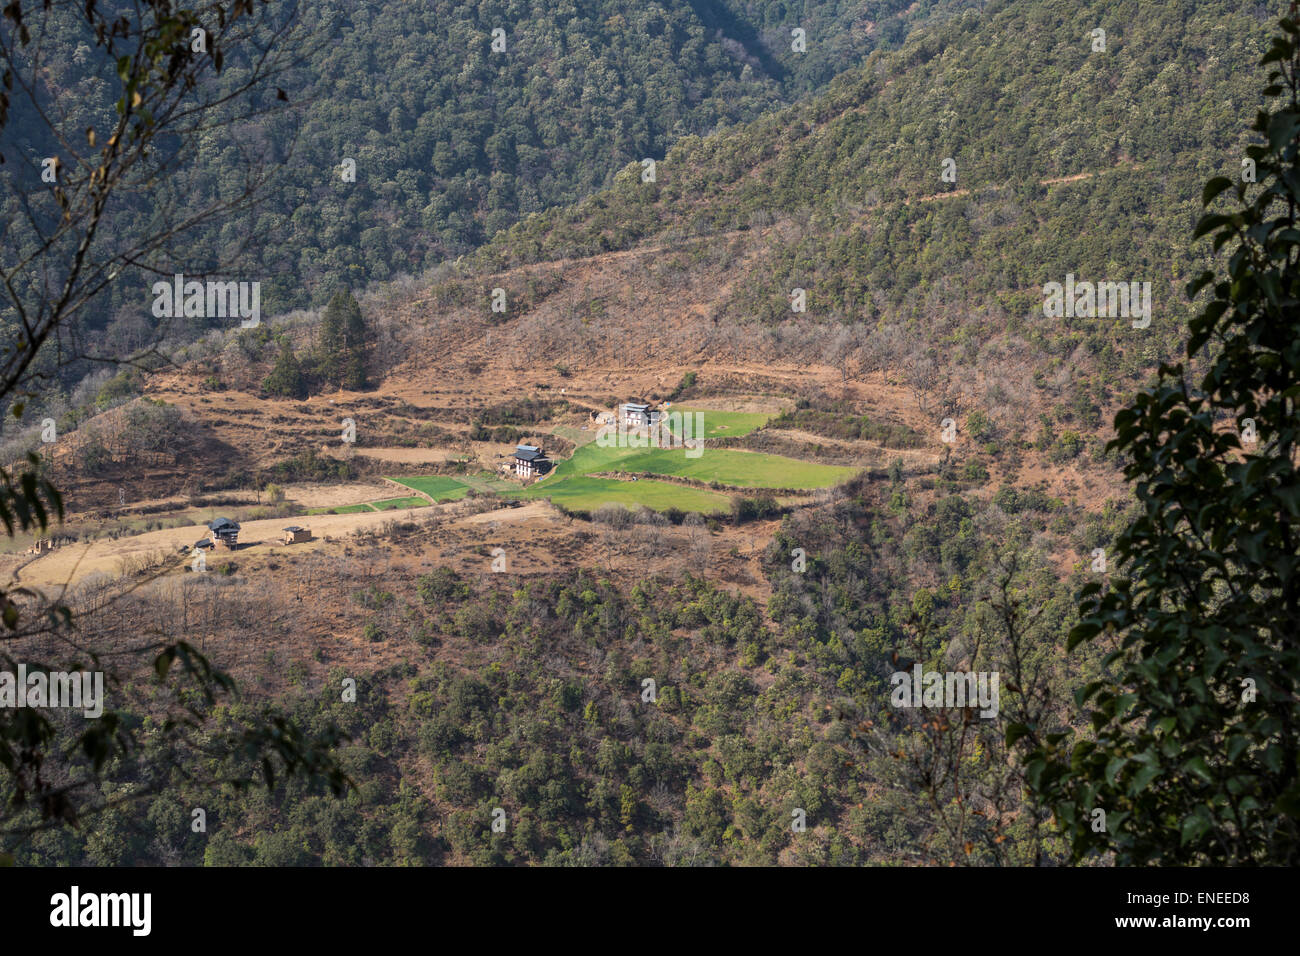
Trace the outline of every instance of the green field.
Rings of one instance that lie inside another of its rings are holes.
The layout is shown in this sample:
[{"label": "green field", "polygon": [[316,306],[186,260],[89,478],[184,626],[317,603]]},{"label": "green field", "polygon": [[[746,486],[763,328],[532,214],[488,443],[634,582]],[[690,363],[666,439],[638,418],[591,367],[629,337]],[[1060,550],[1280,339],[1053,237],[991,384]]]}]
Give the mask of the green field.
[{"label": "green field", "polygon": [[518,491],[519,486],[509,481],[505,480],[490,472],[481,472],[475,475],[462,476],[459,480],[471,488],[481,493],[498,494],[508,494],[511,490]]},{"label": "green field", "polygon": [[456,479],[445,476],[428,476],[425,477],[387,478],[389,480],[414,490],[430,497],[435,501],[448,501],[463,498],[469,489],[465,483]]},{"label": "green field", "polygon": [[590,443],[577,450],[571,458],[558,464],[553,474],[537,485],[539,494],[554,483],[577,476],[604,471],[642,472],[683,477],[705,482],[714,481],[739,487],[816,489],[834,486],[853,476],[857,468],[822,465],[773,455],[729,449],[705,449],[699,457],[687,458],[684,449],[650,449],[602,448]]},{"label": "green field", "polygon": [[660,511],[675,508],[707,514],[727,511],[731,505],[727,495],[654,480],[625,481],[578,476],[552,484],[548,480],[531,486],[516,496],[528,498],[549,498],[558,505],[574,510],[593,511],[603,505],[612,504],[634,509],[641,505]]},{"label": "green field", "polygon": [[331,507],[310,509],[306,512],[307,515],[330,514],[351,514],[374,511],[375,510],[370,504],[360,503],[362,504],[344,505]]},{"label": "green field", "polygon": [[[681,477],[705,483],[714,481],[739,488],[781,488],[810,490],[834,486],[852,477],[858,469],[811,463],[769,454],[706,446],[698,457],[687,458],[685,449],[622,448],[601,447],[592,442],[580,445],[569,459],[557,462],[551,474],[524,489],[489,474],[458,479],[441,476],[389,479],[441,501],[464,496],[468,485],[509,498],[526,499],[549,498],[568,509],[590,511],[611,503],[633,509],[642,505],[660,511],[672,508],[709,514],[729,510],[730,496],[705,489],[649,479],[630,481],[591,477],[598,472],[622,472]],[[771,415],[705,411],[705,438],[747,434],[765,423]]]},{"label": "green field", "polygon": [[428,507],[428,502],[425,498],[418,496],[410,496],[383,500],[370,503],[371,507],[378,511],[424,507]]},{"label": "green field", "polygon": [[652,449],[638,452],[617,461],[617,470],[677,476],[705,482],[716,481],[723,484],[741,487],[811,489],[830,487],[847,480],[857,472],[855,468],[815,464],[768,454],[727,449],[710,449],[706,447],[698,458],[687,458],[681,449]]},{"label": "green field", "polygon": [[720,411],[682,406],[672,406],[668,411],[672,413],[679,412],[683,414],[699,412],[703,414],[704,430],[704,438],[740,437],[750,433],[766,424],[775,415],[767,413],[751,413]]},{"label": "green field", "polygon": [[546,486],[568,478],[584,475],[596,471],[612,470],[613,463],[631,454],[633,450],[618,448],[601,448],[592,442],[575,450],[574,454],[568,459],[557,463],[552,473],[539,484]]}]

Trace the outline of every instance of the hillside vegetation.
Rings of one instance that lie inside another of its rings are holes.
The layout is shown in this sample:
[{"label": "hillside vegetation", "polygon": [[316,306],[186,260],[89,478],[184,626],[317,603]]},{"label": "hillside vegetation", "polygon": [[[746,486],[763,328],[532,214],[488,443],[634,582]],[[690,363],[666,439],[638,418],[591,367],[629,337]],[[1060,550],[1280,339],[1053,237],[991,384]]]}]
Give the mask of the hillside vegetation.
[{"label": "hillside vegetation", "polygon": [[[303,192],[335,197],[322,223],[305,205],[285,219],[301,245],[282,275],[309,291],[382,278],[465,253],[416,279],[376,283],[358,297],[369,337],[363,389],[263,396],[256,383],[315,354],[318,329],[302,314],[185,347],[185,373],[122,382],[250,451],[248,461],[209,480],[237,486],[290,464],[314,484],[381,467],[416,498],[364,498],[321,510],[421,506],[304,552],[251,546],[215,575],[82,580],[72,598],[85,609],[120,591],[120,608],[92,620],[87,640],[126,641],[150,621],[167,634],[198,613],[215,656],[310,727],[337,721],[352,736],[341,757],[358,787],[342,802],[290,780],[263,796],[224,788],[207,806],[220,825],[203,840],[183,826],[190,781],[216,773],[200,753],[173,765],[159,748],[156,777],[121,771],[98,797],[135,787],[146,812],[105,811],[78,832],[40,833],[13,850],[20,864],[1058,865],[1073,861],[1050,809],[1027,798],[1031,783],[1010,727],[1086,732],[1074,691],[1111,680],[1112,635],[1078,617],[1078,590],[1101,581],[1135,507],[1108,424],[1159,363],[1182,354],[1193,309],[1183,289],[1208,256],[1191,238],[1209,176],[1240,178],[1272,11],[1216,0],[1006,0],[985,4],[733,3],[674,6],[532,5],[507,84],[486,52],[487,29],[516,8],[346,6],[349,25],[398,57],[393,77],[346,42],[316,60],[357,102],[322,101],[302,137],[323,168],[352,146],[386,178],[354,192],[322,179]],[[590,439],[596,413],[633,398],[717,411],[703,453],[602,447]],[[890,678],[910,669],[1003,675],[999,718],[896,706]],[[1151,319],[1046,317],[1044,285],[1077,280],[1151,283]],[[802,6],[838,34],[826,61],[789,59],[777,43]],[[557,468],[528,486],[488,472],[518,440],[545,442]],[[405,473],[364,456],[420,445],[456,454]],[[1197,429],[1226,436],[1227,406],[1198,410]],[[342,452],[336,422],[348,415],[364,440]],[[386,91],[384,113],[360,104],[369,83]],[[654,182],[642,181],[641,154],[661,157]],[[1072,627],[1098,637],[1066,652]],[[346,679],[358,682],[356,703],[340,699]],[[657,50],[643,63],[629,36]]]}]

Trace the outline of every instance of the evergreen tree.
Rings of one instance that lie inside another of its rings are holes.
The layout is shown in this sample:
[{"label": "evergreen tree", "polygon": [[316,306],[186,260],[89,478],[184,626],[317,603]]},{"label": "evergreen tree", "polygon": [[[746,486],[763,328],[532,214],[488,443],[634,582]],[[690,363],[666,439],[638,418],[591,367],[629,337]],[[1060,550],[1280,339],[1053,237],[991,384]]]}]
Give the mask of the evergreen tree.
[{"label": "evergreen tree", "polygon": [[317,372],[324,381],[343,388],[357,389],[365,386],[365,351],[368,339],[367,328],[359,304],[349,290],[343,289],[333,295],[323,312],[320,327]]},{"label": "evergreen tree", "polygon": [[300,364],[294,354],[291,343],[285,338],[281,338],[281,351],[275,365],[262,384],[263,390],[270,394],[294,398],[306,398],[305,384]]},{"label": "evergreen tree", "polygon": [[1190,327],[1187,360],[1207,370],[1195,389],[1183,364],[1161,366],[1157,383],[1116,416],[1113,448],[1123,455],[1143,511],[1117,540],[1108,588],[1093,582],[1080,591],[1080,621],[1069,636],[1069,648],[1101,637],[1114,642],[1100,677],[1077,691],[1078,703],[1090,705],[1092,733],[1086,740],[1021,724],[1008,728],[1008,741],[1028,735],[1031,744],[1026,770],[1030,787],[1050,805],[1077,858],[1112,850],[1119,864],[1300,864],[1300,780],[1297,776],[1300,685],[1300,479],[1296,465],[1300,385],[1300,239],[1295,216],[1300,197],[1300,27],[1288,17],[1262,63],[1277,63],[1265,92],[1277,106],[1259,112],[1253,128],[1263,142],[1245,150],[1260,183],[1213,178],[1202,194],[1207,206],[1224,193],[1236,194],[1231,213],[1204,215],[1194,235],[1213,234],[1214,249],[1230,252],[1225,279],[1206,271],[1187,285],[1190,297],[1209,287],[1213,295]]},{"label": "evergreen tree", "polygon": [[339,291],[332,296],[322,313],[318,337],[316,372],[324,382],[332,384],[337,382],[341,357],[344,345],[344,317],[346,306],[347,291]]}]

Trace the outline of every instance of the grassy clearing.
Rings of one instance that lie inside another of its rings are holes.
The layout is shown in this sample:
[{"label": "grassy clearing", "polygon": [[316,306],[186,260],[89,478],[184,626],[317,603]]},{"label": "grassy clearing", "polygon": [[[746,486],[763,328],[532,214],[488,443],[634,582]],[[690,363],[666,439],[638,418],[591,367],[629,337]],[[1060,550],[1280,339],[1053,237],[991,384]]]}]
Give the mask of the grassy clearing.
[{"label": "grassy clearing", "polygon": [[435,501],[448,501],[463,498],[470,488],[462,481],[445,476],[427,476],[420,477],[388,478],[396,483],[427,495]]},{"label": "grassy clearing", "polygon": [[591,443],[578,448],[570,458],[557,463],[551,475],[544,479],[543,484],[548,484],[598,471],[612,470],[616,462],[635,453],[636,449],[616,448],[603,448]]},{"label": "grassy clearing", "polygon": [[706,447],[698,458],[687,458],[682,449],[652,449],[639,452],[618,462],[618,469],[626,471],[678,476],[706,482],[713,481],[740,487],[810,489],[831,487],[852,477],[858,470],[850,467],[830,466],[760,453]]},{"label": "grassy clearing", "polygon": [[425,498],[418,496],[411,496],[383,500],[370,503],[373,509],[379,511],[425,507],[430,505]]},{"label": "grassy clearing", "polygon": [[729,449],[705,448],[698,458],[686,458],[685,449],[650,449],[602,448],[593,444],[578,449],[573,456],[556,467],[554,475],[543,481],[542,485],[600,471],[642,472],[683,477],[706,482],[713,481],[739,487],[816,489],[834,486],[853,476],[857,468],[822,465],[773,455]]},{"label": "grassy clearing", "polygon": [[576,427],[560,425],[552,428],[552,433],[573,442],[577,446],[585,445],[595,440],[597,432],[597,426],[590,426],[586,430]]},{"label": "grassy clearing", "polygon": [[545,481],[531,486],[518,495],[527,498],[549,498],[556,504],[574,510],[592,511],[604,505],[612,504],[634,509],[642,505],[658,511],[674,508],[706,514],[729,511],[730,498],[723,494],[653,480],[625,481],[578,476],[559,482]]},{"label": "grassy clearing", "polygon": [[311,509],[306,512],[307,515],[334,514],[352,514],[375,511],[376,509],[369,504],[361,503],[362,504],[343,505]]},{"label": "grassy clearing", "polygon": [[721,411],[673,405],[668,412],[694,413],[698,412],[703,414],[704,430],[704,438],[742,437],[765,425],[775,415],[767,413],[750,413]]},{"label": "grassy clearing", "polygon": [[519,491],[519,486],[498,477],[493,472],[481,472],[471,476],[462,476],[459,480],[471,488],[481,493],[508,495],[512,491]]}]

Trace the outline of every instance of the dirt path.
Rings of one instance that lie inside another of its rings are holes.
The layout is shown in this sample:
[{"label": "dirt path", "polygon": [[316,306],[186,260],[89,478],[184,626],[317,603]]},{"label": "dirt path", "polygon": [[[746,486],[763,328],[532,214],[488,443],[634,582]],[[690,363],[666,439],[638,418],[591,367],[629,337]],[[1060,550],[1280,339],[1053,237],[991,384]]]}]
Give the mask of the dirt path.
[{"label": "dirt path", "polygon": [[[297,483],[284,486],[287,499],[308,508],[330,508],[363,503],[388,497],[392,497],[390,485],[382,481],[352,482],[334,485]],[[289,519],[285,519],[289,523],[293,522]]]},{"label": "dirt path", "polygon": [[451,458],[464,456],[469,453],[443,448],[409,447],[394,447],[370,448],[358,447],[354,453],[357,457],[363,457],[388,462],[408,464],[441,463]]},{"label": "dirt path", "polygon": [[[1139,171],[1144,168],[1142,164],[1122,163],[1107,169],[1080,173],[1062,177],[1051,178],[1040,180],[1038,184],[1044,186],[1071,183],[1087,180],[1099,175],[1124,169]],[[970,194],[971,189],[960,189],[947,192],[931,194],[926,196],[905,200],[902,204],[907,205],[920,202],[929,202],[966,196]],[[987,188],[998,192],[1008,187],[996,184]]]},{"label": "dirt path", "polygon": [[[692,237],[685,237],[678,242],[639,246],[584,256],[539,261],[512,267],[496,272],[472,273],[482,278],[495,278],[511,276],[544,267],[562,270],[586,264],[614,262],[640,255],[686,251],[690,246],[702,243],[715,243],[743,236],[754,236],[754,229],[739,229]],[[1038,184],[1046,186],[1087,180],[1099,175],[1124,169],[1143,170],[1142,164],[1122,163],[1106,169],[1041,180]],[[970,195],[971,190],[967,188],[901,200],[902,205],[933,202]],[[1007,184],[990,184],[987,188],[997,192],[1008,189]],[[759,237],[767,237],[775,226],[758,230]],[[428,303],[428,298],[410,300],[412,304]],[[875,209],[866,212],[866,217],[874,213]]]},{"label": "dirt path", "polygon": [[494,523],[518,523],[537,518],[553,519],[558,513],[546,500],[539,500],[516,508],[507,508],[473,515],[457,521],[453,525],[478,525]]},{"label": "dirt path", "polygon": [[[111,540],[102,540],[65,546],[38,558],[19,570],[17,578],[23,585],[47,589],[78,582],[95,573],[118,574],[123,560],[144,559],[160,551],[169,562],[189,564],[192,558],[178,552],[183,545],[188,550],[207,533],[206,525],[196,524]],[[327,537],[339,537],[363,529],[376,527],[412,512],[390,511],[338,515],[316,515],[308,517],[261,519],[241,523],[240,540],[244,546],[233,552],[209,552],[207,562],[209,567],[246,556],[263,555],[290,547],[296,554],[328,547]],[[283,528],[294,524],[311,529],[314,540],[289,546],[280,544]],[[422,514],[426,509],[417,509],[414,514]]]},{"label": "dirt path", "polygon": [[401,493],[393,497],[420,497],[432,504],[436,504],[434,498],[426,493],[407,485],[401,484],[394,479],[386,478],[383,480],[389,484],[388,490],[396,489]]}]

